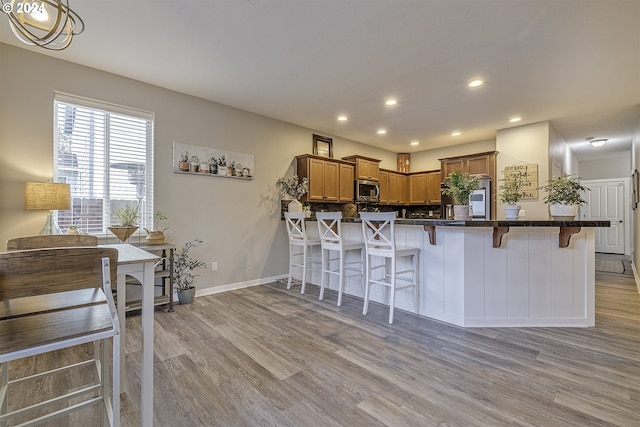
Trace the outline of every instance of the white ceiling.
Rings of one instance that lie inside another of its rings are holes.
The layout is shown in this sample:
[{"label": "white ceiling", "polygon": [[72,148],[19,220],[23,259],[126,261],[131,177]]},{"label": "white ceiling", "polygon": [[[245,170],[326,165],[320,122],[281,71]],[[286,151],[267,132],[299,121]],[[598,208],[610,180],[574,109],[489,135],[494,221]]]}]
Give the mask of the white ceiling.
[{"label": "white ceiling", "polygon": [[[263,0],[228,0],[206,1],[184,0],[71,0],[70,6],[82,17],[87,27],[64,52],[52,52],[33,48],[29,49],[306,127],[326,136],[337,136],[398,152],[411,152],[494,138],[498,129],[549,120],[580,159],[601,158],[608,152],[630,152],[632,134],[640,116],[640,0]],[[7,20],[0,16],[0,42],[23,47],[11,33]],[[609,138],[609,143],[597,151],[584,140],[588,137]],[[471,90],[466,84],[474,78],[484,79],[485,85]],[[382,104],[386,98],[396,97],[400,104],[391,108]],[[508,119],[517,114],[524,119],[518,124],[510,124]],[[350,117],[346,124],[335,121],[341,113]],[[378,128],[388,129],[385,136],[375,134]],[[421,143],[415,148],[408,144],[415,139]],[[461,136],[450,136],[457,129]]]}]

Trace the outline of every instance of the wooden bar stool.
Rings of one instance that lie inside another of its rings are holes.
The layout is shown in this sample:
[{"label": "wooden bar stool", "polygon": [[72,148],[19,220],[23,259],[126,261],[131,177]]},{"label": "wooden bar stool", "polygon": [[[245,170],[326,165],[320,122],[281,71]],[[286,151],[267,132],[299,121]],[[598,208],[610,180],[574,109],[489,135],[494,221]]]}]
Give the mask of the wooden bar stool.
[{"label": "wooden bar stool", "polygon": [[[372,212],[360,212],[366,253],[365,272],[365,290],[363,314],[367,315],[371,285],[382,285],[389,288],[390,292],[389,310],[389,324],[393,323],[395,296],[396,291],[406,289],[413,288],[414,304],[417,313],[418,306],[419,262],[420,247],[400,247],[396,245],[395,236],[395,222],[396,216],[395,212],[376,213]],[[409,257],[411,268],[398,271],[397,264],[398,258]],[[379,278],[373,278],[372,272],[384,268],[384,274]],[[383,262],[377,265],[373,263],[374,258],[381,258]],[[408,283],[399,287],[397,281]]]},{"label": "wooden bar stool", "polygon": [[[307,280],[307,270],[311,268],[312,263],[320,263],[319,257],[312,257],[313,247],[320,247],[320,240],[316,239],[309,239],[307,233],[305,225],[305,215],[303,212],[299,213],[292,213],[286,212],[285,217],[289,241],[289,254],[290,252],[289,271],[287,289],[291,288],[294,267],[298,267],[302,268],[302,275],[301,294],[304,294]],[[297,253],[295,248],[303,250]]]},{"label": "wooden bar stool", "polygon": [[[334,275],[338,276],[338,293],[337,306],[341,306],[344,289],[345,278],[354,276],[345,276],[345,270],[356,271],[360,277],[363,275],[363,259],[362,259],[364,247],[361,241],[356,242],[344,241],[342,237],[341,228],[342,212],[329,212],[321,213],[319,212],[315,214],[317,220],[322,252],[321,258],[322,272],[321,287],[319,299],[323,301],[325,287],[328,286],[329,275]],[[350,251],[358,251],[358,260],[349,262],[346,255]],[[338,270],[332,270],[330,264],[335,261],[338,261]],[[336,257],[331,258],[331,253],[337,254]],[[358,268],[353,266],[358,264]]]},{"label": "wooden bar stool", "polygon": [[[14,425],[14,420],[22,421],[29,414],[32,418],[25,425],[35,425],[64,416],[88,406],[101,405],[102,425],[120,426],[120,345],[119,324],[110,288],[116,276],[118,253],[116,249],[80,247],[16,251],[0,253],[0,354],[1,378],[0,397],[0,425]],[[97,371],[96,378],[59,396],[37,402],[25,407],[9,409],[10,387],[27,387],[30,383],[92,365]],[[94,356],[86,360],[19,378],[9,377],[9,364],[19,359],[94,342]]]}]

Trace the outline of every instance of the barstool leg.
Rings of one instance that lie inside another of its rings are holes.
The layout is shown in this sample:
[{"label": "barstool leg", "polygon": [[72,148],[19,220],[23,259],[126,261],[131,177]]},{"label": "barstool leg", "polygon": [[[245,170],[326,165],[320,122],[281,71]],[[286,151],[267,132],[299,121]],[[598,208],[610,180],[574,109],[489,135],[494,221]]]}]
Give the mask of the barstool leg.
[{"label": "barstool leg", "polygon": [[344,257],[345,259],[346,254],[344,250],[340,251],[339,266],[339,274],[338,295],[337,306],[341,306],[342,302],[344,287],[344,279],[345,271],[344,266],[345,262]]},{"label": "barstool leg", "polygon": [[395,303],[396,285],[396,259],[394,258],[390,260],[391,264],[391,271],[390,284],[391,282],[390,291],[391,295],[390,296],[389,320],[389,324],[393,324],[394,310]]},{"label": "barstool leg", "polygon": [[370,265],[371,261],[370,259],[370,255],[367,254],[365,257],[365,283],[364,296],[363,315],[366,315],[368,311],[369,300],[370,288]]},{"label": "barstool leg", "polygon": [[324,278],[326,277],[328,281],[328,274],[330,254],[327,249],[321,249],[321,287],[319,296],[319,300],[323,300],[324,296],[324,292],[326,283]]}]

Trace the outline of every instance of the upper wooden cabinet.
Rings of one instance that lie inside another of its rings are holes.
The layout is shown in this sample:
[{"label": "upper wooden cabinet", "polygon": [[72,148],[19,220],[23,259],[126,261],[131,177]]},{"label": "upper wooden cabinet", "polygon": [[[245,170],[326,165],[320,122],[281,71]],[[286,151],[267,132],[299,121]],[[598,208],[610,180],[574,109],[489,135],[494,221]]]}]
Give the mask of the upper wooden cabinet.
[{"label": "upper wooden cabinet", "polygon": [[[296,156],[297,162],[297,173],[300,178],[307,177],[309,180],[309,190],[307,194],[301,198],[301,201],[326,202],[338,202],[340,198],[340,166],[343,162],[311,155]],[[351,193],[351,200],[353,200],[353,193]]]},{"label": "upper wooden cabinet", "polygon": [[406,203],[406,184],[407,178],[404,173],[394,172],[389,172],[389,181],[388,204],[402,204]]},{"label": "upper wooden cabinet", "polygon": [[355,179],[359,179],[372,180],[379,181],[379,166],[380,160],[375,159],[356,155],[357,156],[350,156],[341,158],[343,160],[355,163]]},{"label": "upper wooden cabinet", "polygon": [[496,173],[496,158],[497,152],[489,152],[457,157],[440,159],[441,163],[441,180],[445,181],[449,174],[454,170],[458,170],[465,173],[483,175],[490,177],[495,181]]},{"label": "upper wooden cabinet", "polygon": [[426,172],[421,172],[408,175],[408,204],[427,204],[427,186],[428,176]]},{"label": "upper wooden cabinet", "polygon": [[434,205],[439,205],[441,202],[441,170],[427,172],[427,204]]},{"label": "upper wooden cabinet", "polygon": [[354,202],[354,171],[355,167],[351,164],[339,163],[339,201],[344,202]]},{"label": "upper wooden cabinet", "polygon": [[379,180],[380,190],[379,203],[384,204],[389,203],[389,172],[384,170],[379,170]]}]

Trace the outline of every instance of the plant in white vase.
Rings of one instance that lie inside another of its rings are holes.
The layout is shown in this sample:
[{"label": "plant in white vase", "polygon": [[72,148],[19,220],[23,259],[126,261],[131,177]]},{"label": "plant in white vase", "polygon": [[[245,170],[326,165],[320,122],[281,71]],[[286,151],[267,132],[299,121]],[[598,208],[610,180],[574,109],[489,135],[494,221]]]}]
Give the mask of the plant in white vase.
[{"label": "plant in white vase", "polygon": [[276,187],[277,187],[281,196],[286,200],[291,200],[288,206],[288,212],[302,212],[302,204],[299,200],[308,190],[308,179],[306,176],[299,182],[299,177],[296,175],[289,178],[279,178],[276,183]]},{"label": "plant in white vase", "polygon": [[442,188],[442,194],[452,197],[455,201],[454,210],[454,220],[470,220],[471,218],[469,211],[469,199],[472,192],[477,189],[480,179],[478,176],[473,176],[454,169],[447,177],[446,185]]},{"label": "plant in white vase", "polygon": [[579,206],[588,203],[582,198],[583,192],[591,190],[580,184],[580,178],[572,175],[564,175],[560,177],[549,181],[548,184],[539,188],[547,192],[547,196],[544,198],[544,202],[550,205],[550,213],[554,220],[566,221],[575,219]]},{"label": "plant in white vase", "polygon": [[517,220],[521,206],[517,204],[525,194],[522,190],[524,183],[523,177],[517,173],[512,175],[508,175],[501,179],[502,183],[499,188],[499,192],[498,196],[500,201],[504,206],[506,220]]}]

